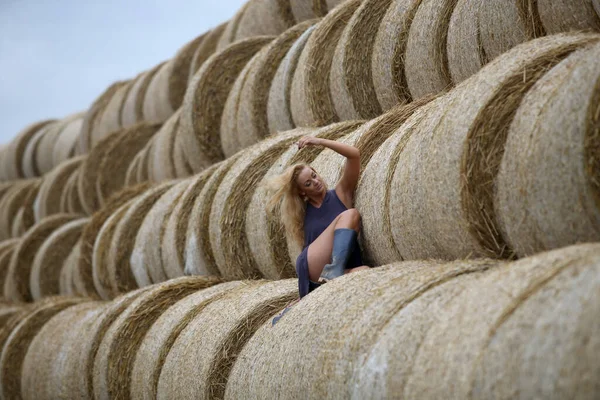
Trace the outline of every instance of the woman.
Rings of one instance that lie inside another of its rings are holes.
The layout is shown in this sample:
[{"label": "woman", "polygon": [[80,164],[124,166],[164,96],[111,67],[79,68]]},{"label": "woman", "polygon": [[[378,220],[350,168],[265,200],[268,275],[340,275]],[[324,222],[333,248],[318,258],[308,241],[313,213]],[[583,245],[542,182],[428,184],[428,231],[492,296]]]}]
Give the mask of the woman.
[{"label": "woman", "polygon": [[282,174],[272,180],[271,185],[275,192],[268,205],[271,210],[281,202],[281,216],[287,231],[299,244],[303,244],[303,249],[296,262],[296,270],[299,280],[300,299],[325,282],[347,273],[369,268],[363,265],[357,239],[360,226],[360,214],[353,207],[354,196],[360,172],[360,154],[358,148],[335,141],[306,136],[301,138],[297,144],[299,149],[309,146],[322,146],[330,149],[345,157],[346,161],[342,176],[333,190],[328,190],[326,184],[313,168],[305,164],[291,166]]}]

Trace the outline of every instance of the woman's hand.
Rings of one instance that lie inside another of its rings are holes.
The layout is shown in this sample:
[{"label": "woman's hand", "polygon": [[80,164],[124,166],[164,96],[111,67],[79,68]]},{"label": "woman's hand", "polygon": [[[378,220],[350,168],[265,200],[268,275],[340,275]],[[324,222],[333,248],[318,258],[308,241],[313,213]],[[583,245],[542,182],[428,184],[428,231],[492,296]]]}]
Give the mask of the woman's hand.
[{"label": "woman's hand", "polygon": [[322,143],[321,139],[310,136],[304,136],[297,142],[298,148],[299,149],[301,149],[307,146],[313,146],[322,145]]}]

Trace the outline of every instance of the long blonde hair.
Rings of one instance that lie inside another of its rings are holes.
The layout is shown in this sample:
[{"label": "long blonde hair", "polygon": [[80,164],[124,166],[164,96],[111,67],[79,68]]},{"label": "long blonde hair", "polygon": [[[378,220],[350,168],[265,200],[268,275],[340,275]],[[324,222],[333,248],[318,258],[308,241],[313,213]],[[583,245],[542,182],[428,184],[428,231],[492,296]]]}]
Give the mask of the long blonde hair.
[{"label": "long blonde hair", "polygon": [[267,182],[267,188],[272,193],[271,197],[266,206],[268,212],[274,212],[279,206],[281,211],[281,219],[288,234],[302,246],[304,241],[304,234],[303,229],[306,204],[301,196],[297,186],[296,179],[305,167],[313,168],[306,164],[297,164],[287,168],[283,173],[273,178]]}]

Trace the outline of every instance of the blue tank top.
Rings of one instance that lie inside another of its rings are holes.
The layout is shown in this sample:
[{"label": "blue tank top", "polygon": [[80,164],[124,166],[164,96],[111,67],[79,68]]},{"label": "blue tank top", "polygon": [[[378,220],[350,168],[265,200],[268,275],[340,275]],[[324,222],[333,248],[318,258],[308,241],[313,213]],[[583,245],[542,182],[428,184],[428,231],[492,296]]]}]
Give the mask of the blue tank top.
[{"label": "blue tank top", "polygon": [[[306,211],[304,221],[304,247],[309,246],[333,221],[338,215],[347,210],[347,208],[338,197],[335,188],[326,192],[323,202],[319,208],[314,207],[309,203],[307,203]],[[357,242],[348,264],[346,268],[354,268],[363,265],[360,248]]]}]

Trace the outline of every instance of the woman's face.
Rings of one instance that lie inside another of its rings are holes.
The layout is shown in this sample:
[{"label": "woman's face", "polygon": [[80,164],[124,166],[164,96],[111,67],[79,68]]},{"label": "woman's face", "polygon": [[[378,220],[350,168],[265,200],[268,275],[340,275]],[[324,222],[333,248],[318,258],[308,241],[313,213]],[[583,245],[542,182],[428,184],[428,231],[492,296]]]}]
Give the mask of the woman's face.
[{"label": "woman's face", "polygon": [[304,167],[304,168],[297,177],[296,182],[298,186],[299,193],[303,196],[313,197],[318,195],[322,193],[326,188],[325,184],[322,179],[315,171],[308,167]]}]

